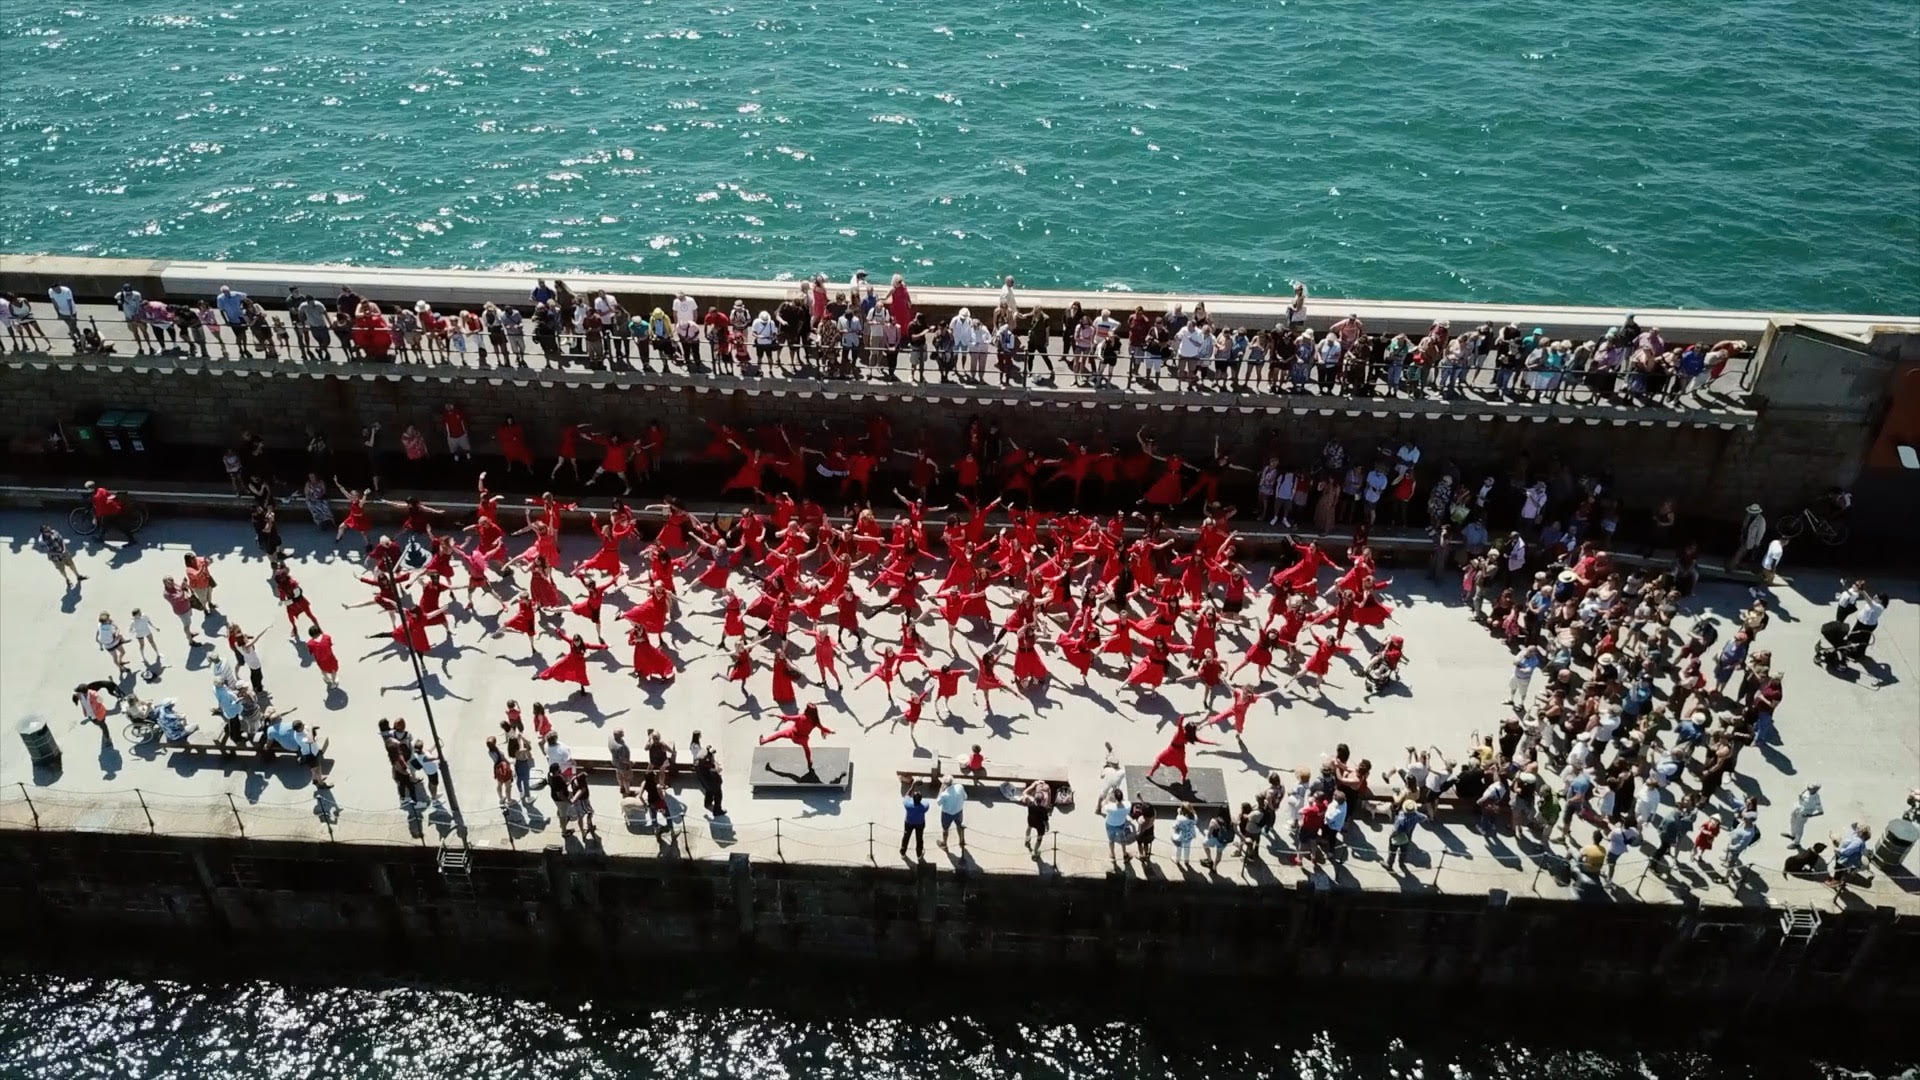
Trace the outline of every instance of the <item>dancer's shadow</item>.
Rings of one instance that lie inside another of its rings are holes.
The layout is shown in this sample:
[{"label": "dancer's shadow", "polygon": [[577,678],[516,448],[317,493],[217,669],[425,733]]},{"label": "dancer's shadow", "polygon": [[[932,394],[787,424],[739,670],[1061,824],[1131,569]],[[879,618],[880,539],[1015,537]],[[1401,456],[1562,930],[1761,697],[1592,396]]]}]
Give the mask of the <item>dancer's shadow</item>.
[{"label": "dancer's shadow", "polygon": [[1081,684],[1068,684],[1064,692],[1070,695],[1084,698],[1108,710],[1113,709],[1113,702],[1089,683]]},{"label": "dancer's shadow", "polygon": [[422,693],[433,700],[451,699],[469,703],[472,699],[455,693],[433,672],[426,672],[423,679],[418,679],[403,683],[379,687],[382,694],[392,691],[405,691]]},{"label": "dancer's shadow", "polygon": [[626,714],[630,710],[622,708],[610,713],[603,711],[591,695],[573,694],[559,702],[548,705],[548,713],[577,713],[584,720],[597,726],[603,726],[607,720]]},{"label": "dancer's shadow", "polygon": [[81,597],[81,590],[78,583],[68,585],[63,595],[60,609],[63,614],[71,615],[77,610]]},{"label": "dancer's shadow", "polygon": [[346,707],[350,699],[347,691],[336,685],[328,690],[324,699],[324,707],[330,711],[339,711]]},{"label": "dancer's shadow", "polygon": [[115,778],[124,766],[124,757],[112,741],[110,732],[103,728],[100,733],[101,739],[98,755],[98,761],[102,771],[102,778],[110,780]]},{"label": "dancer's shadow", "polygon": [[1273,767],[1260,760],[1244,745],[1230,750],[1224,744],[1218,748],[1200,750],[1200,755],[1220,757],[1240,761],[1247,770],[1263,776],[1274,771]]}]

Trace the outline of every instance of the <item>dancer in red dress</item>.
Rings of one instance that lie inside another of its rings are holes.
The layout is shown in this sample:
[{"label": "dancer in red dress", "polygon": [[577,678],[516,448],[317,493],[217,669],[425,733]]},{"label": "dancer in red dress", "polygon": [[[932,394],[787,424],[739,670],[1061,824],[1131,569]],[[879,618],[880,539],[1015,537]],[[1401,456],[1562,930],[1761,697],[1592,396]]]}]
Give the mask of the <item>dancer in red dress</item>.
[{"label": "dancer in red dress", "polygon": [[601,633],[601,613],[604,596],[616,583],[612,581],[596,583],[583,576],[578,578],[586,589],[586,594],[571,605],[569,610],[593,623],[597,635]]},{"label": "dancer in red dress", "polygon": [[677,673],[677,666],[672,657],[659,647],[651,643],[643,630],[637,626],[629,629],[628,642],[633,648],[633,675],[637,682],[648,680],[672,681]]},{"label": "dancer in red dress", "polygon": [[1199,721],[1186,721],[1177,726],[1167,747],[1161,751],[1147,771],[1146,777],[1150,782],[1161,767],[1177,768],[1182,782],[1186,782],[1190,776],[1186,758],[1186,747],[1191,744],[1215,745],[1210,741],[1200,737],[1198,731]]},{"label": "dancer in red dress", "polygon": [[746,636],[746,626],[743,614],[743,603],[738,595],[730,589],[724,593],[723,612],[723,624],[720,643],[723,648],[727,641],[737,639],[744,640]]},{"label": "dancer in red dress", "polygon": [[835,645],[832,637],[825,627],[816,627],[808,632],[814,641],[814,652],[820,683],[824,686],[830,679],[836,690],[844,692],[844,686],[835,666]]},{"label": "dancer in red dress", "polygon": [[618,577],[626,571],[619,552],[622,542],[632,529],[623,529],[611,519],[603,526],[598,515],[589,511],[589,528],[600,539],[600,548],[594,555],[575,566],[572,572],[574,576],[587,580],[581,576],[590,570],[611,577]]},{"label": "dancer in red dress", "polygon": [[555,636],[568,643],[568,654],[536,675],[536,679],[576,683],[579,688],[574,695],[590,695],[586,655],[589,650],[605,650],[605,643],[588,643],[578,635],[568,635],[556,631]]},{"label": "dancer in red dress", "polygon": [[748,683],[754,667],[750,646],[743,644],[733,652],[729,668],[725,675],[727,681],[740,683],[743,690],[743,703],[752,697]]},{"label": "dancer in red dress", "polygon": [[302,589],[285,564],[276,557],[273,562],[272,584],[276,598],[284,604],[291,630],[297,631],[297,617],[302,614],[307,616],[315,629],[320,625],[312,609],[311,602],[306,598]]},{"label": "dancer in red dress", "polygon": [[1179,681],[1197,681],[1206,687],[1206,692],[1203,702],[1203,707],[1210,707],[1215,692],[1222,687],[1224,680],[1224,665],[1211,649],[1204,651],[1196,650],[1189,646],[1190,653],[1199,657],[1195,672]]},{"label": "dancer in red dress", "polygon": [[1157,691],[1166,678],[1169,656],[1169,648],[1164,640],[1155,639],[1149,642],[1146,654],[1133,665],[1125,679],[1125,685],[1133,687],[1142,692],[1149,690]]},{"label": "dancer in red dress", "polygon": [[1195,469],[1178,455],[1161,455],[1154,452],[1153,445],[1140,431],[1135,434],[1142,453],[1152,460],[1162,462],[1166,467],[1165,471],[1141,497],[1139,503],[1170,507],[1177,505],[1182,502],[1185,491],[1184,470]]},{"label": "dancer in red dress", "polygon": [[536,606],[544,610],[564,607],[568,606],[566,598],[555,585],[552,576],[552,568],[544,558],[537,556],[533,561],[529,584],[529,593]]},{"label": "dancer in red dress", "polygon": [[777,703],[785,703],[795,701],[796,697],[794,689],[792,668],[783,645],[776,645],[774,649],[773,660],[771,666],[771,685],[772,699]]},{"label": "dancer in red dress", "polygon": [[990,695],[993,690],[1004,690],[1009,688],[997,675],[996,668],[1001,656],[1001,647],[991,646],[983,652],[975,653],[977,668],[974,681],[976,689],[980,691],[987,715],[993,715]]},{"label": "dancer in red dress", "polygon": [[316,624],[309,627],[305,644],[316,665],[322,673],[325,684],[330,690],[336,687],[340,664],[334,651],[334,644],[330,636],[322,632],[319,626]]},{"label": "dancer in red dress", "polygon": [[503,542],[495,541],[491,548],[485,548],[477,539],[470,547],[455,546],[453,550],[464,562],[467,572],[464,601],[469,611],[473,611],[473,594],[478,590],[493,595],[488,578],[488,563],[503,556]]},{"label": "dancer in red dress", "polygon": [[1333,657],[1337,654],[1345,655],[1351,652],[1351,648],[1340,644],[1335,640],[1314,634],[1316,648],[1300,672],[1296,672],[1287,684],[1289,688],[1300,683],[1305,676],[1312,675],[1321,686],[1333,685],[1325,679],[1329,671]]},{"label": "dancer in red dress", "polygon": [[826,736],[835,733],[820,721],[818,704],[809,704],[798,714],[780,714],[781,727],[757,740],[763,746],[775,741],[788,740],[799,746],[803,751],[809,772],[813,769],[810,745],[811,736],[816,732]]},{"label": "dancer in red dress", "polygon": [[496,429],[495,436],[501,455],[507,460],[510,475],[515,465],[524,468],[529,476],[533,475],[533,455],[527,442],[524,427],[509,413]]},{"label": "dancer in red dress", "polygon": [[932,672],[937,684],[936,701],[936,713],[944,703],[949,716],[952,712],[950,700],[958,694],[961,681],[967,673],[967,669],[954,663],[950,663]]},{"label": "dancer in red dress", "polygon": [[363,550],[370,550],[369,535],[370,524],[365,509],[365,503],[371,496],[371,490],[352,491],[347,488],[334,476],[335,487],[347,501],[347,509],[336,532],[336,544],[342,539],[346,531],[354,531],[360,534]]},{"label": "dancer in red dress", "polygon": [[1028,625],[1019,630],[1018,642],[1012,671],[1016,687],[1023,690],[1043,684],[1050,679],[1050,672],[1038,650],[1033,627]]},{"label": "dancer in red dress", "polygon": [[1280,633],[1271,629],[1259,632],[1250,646],[1243,661],[1229,673],[1229,678],[1234,677],[1247,666],[1255,666],[1259,675],[1264,679],[1274,659],[1274,649],[1281,647]]},{"label": "dancer in red dress", "polygon": [[510,631],[525,634],[531,643],[537,631],[537,611],[531,599],[523,594],[514,599],[514,613],[501,623],[493,636],[501,636]]},{"label": "dancer in red dress", "polygon": [[1243,736],[1247,713],[1251,705],[1266,695],[1260,693],[1249,687],[1235,685],[1231,702],[1227,708],[1208,717],[1208,722],[1232,727],[1236,736],[1244,747]]},{"label": "dancer in red dress", "polygon": [[899,675],[902,664],[899,654],[891,645],[882,648],[879,665],[856,685],[856,689],[876,679],[883,682],[886,689],[889,702],[894,702],[893,685],[895,678]]},{"label": "dancer in red dress", "polygon": [[1301,553],[1300,559],[1285,569],[1273,571],[1269,583],[1270,587],[1278,589],[1282,586],[1295,591],[1317,591],[1317,573],[1323,567],[1339,569],[1338,564],[1320,550],[1316,543],[1309,542]]}]

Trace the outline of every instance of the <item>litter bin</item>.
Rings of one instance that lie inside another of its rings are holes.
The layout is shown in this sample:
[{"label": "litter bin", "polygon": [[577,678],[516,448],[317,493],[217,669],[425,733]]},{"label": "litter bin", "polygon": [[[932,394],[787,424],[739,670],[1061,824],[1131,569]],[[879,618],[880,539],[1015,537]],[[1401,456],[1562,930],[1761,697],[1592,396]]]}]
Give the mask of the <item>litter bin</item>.
[{"label": "litter bin", "polygon": [[118,453],[125,451],[124,439],[120,427],[123,415],[120,410],[109,410],[101,415],[94,425],[104,446],[111,452]]},{"label": "litter bin", "polygon": [[1907,855],[1920,841],[1920,824],[1902,817],[1888,822],[1871,853],[1872,860],[1888,871],[1897,871]]},{"label": "litter bin", "polygon": [[36,714],[24,717],[18,722],[17,729],[24,743],[31,762],[36,767],[58,769],[60,765],[61,751],[47,721],[42,717]]},{"label": "litter bin", "polygon": [[100,435],[94,424],[73,424],[65,426],[69,449],[86,454],[91,457],[101,457],[105,452]]},{"label": "litter bin", "polygon": [[129,410],[121,413],[119,420],[119,428],[128,452],[145,454],[150,443],[150,413],[143,410]]}]

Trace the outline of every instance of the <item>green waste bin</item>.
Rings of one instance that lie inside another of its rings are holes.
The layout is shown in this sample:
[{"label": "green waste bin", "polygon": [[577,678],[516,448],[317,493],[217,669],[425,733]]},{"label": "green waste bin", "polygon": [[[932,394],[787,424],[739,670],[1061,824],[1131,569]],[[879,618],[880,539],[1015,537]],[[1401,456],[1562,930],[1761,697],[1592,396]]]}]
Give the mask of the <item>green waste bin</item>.
[{"label": "green waste bin", "polygon": [[147,453],[150,443],[150,413],[143,410],[128,410],[120,414],[119,428],[128,453]]},{"label": "green waste bin", "polygon": [[94,457],[101,456],[106,452],[98,431],[93,424],[66,425],[70,449]]},{"label": "green waste bin", "polygon": [[94,426],[105,449],[114,453],[124,452],[125,447],[121,427],[123,413],[119,410],[108,410],[99,417]]},{"label": "green waste bin", "polygon": [[59,769],[61,751],[47,721],[39,715],[28,715],[18,722],[17,729],[25,745],[29,759],[35,767]]}]

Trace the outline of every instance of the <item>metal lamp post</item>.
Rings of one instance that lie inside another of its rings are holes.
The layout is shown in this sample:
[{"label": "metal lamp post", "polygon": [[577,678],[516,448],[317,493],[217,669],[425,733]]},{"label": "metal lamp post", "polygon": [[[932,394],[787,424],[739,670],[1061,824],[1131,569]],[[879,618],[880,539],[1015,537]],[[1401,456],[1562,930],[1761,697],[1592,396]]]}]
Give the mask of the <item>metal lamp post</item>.
[{"label": "metal lamp post", "polygon": [[467,838],[467,831],[458,802],[448,757],[443,746],[425,686],[427,673],[422,656],[415,648],[407,624],[407,614],[413,601],[399,583],[393,566],[390,562],[382,569],[389,589],[395,598],[396,611],[400,618],[401,638],[414,671],[421,704],[438,758],[441,777],[447,793],[447,801],[454,828],[464,845]]}]

